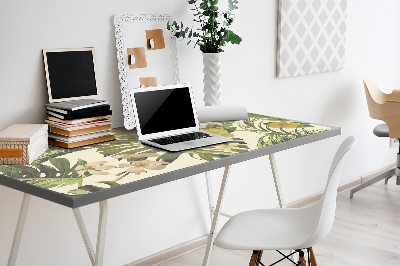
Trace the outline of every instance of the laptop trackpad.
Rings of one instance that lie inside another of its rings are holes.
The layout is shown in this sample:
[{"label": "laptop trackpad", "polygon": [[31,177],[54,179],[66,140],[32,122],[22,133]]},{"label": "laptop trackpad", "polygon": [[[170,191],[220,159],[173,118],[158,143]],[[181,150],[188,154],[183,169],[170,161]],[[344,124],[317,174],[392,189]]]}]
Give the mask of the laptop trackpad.
[{"label": "laptop trackpad", "polygon": [[211,142],[201,139],[197,140],[194,140],[185,142],[183,143],[192,147],[206,146],[209,145],[213,144],[213,142]]}]

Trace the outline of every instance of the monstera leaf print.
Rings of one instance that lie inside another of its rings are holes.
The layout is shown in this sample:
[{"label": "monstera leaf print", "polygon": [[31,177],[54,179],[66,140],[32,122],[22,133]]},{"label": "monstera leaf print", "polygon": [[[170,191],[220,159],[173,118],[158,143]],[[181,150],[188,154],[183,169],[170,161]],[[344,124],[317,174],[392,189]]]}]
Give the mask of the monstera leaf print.
[{"label": "monstera leaf print", "polygon": [[119,184],[114,182],[105,181],[103,182],[98,182],[100,183],[108,185],[109,187],[106,188],[94,185],[89,185],[81,186],[76,189],[68,191],[73,195],[83,195],[92,193],[107,189],[108,188],[119,186]]},{"label": "monstera leaf print", "polygon": [[331,129],[328,127],[280,118],[250,114],[246,120],[200,123],[200,129],[231,138],[229,142],[178,152],[168,152],[140,144],[136,131],[128,131],[124,129],[115,129],[111,130],[116,134],[116,140],[72,149],[66,149],[50,146],[48,151],[30,165],[0,165],[0,175],[43,188],[70,195],[82,195],[96,192],[131,182],[155,176],[164,173],[179,170],[183,167],[201,164],[236,155],[257,149],[314,134]]},{"label": "monstera leaf print", "polygon": [[97,151],[106,157],[121,154],[129,154],[149,152],[150,153],[158,152],[159,150],[140,144],[137,134],[134,132],[123,130],[118,131],[117,129],[112,132],[118,132],[116,135],[116,140],[108,142],[106,142],[101,145],[97,146]]},{"label": "monstera leaf print", "polygon": [[70,162],[64,158],[56,158],[48,160],[52,166],[45,165],[29,166],[22,165],[14,166],[4,165],[0,165],[0,172],[9,177],[11,177],[30,184],[39,186],[43,188],[61,187],[67,185],[75,184],[76,183],[81,184],[83,179],[75,170],[77,166],[81,165],[86,164],[86,161],[79,159],[74,166],[70,167]]}]

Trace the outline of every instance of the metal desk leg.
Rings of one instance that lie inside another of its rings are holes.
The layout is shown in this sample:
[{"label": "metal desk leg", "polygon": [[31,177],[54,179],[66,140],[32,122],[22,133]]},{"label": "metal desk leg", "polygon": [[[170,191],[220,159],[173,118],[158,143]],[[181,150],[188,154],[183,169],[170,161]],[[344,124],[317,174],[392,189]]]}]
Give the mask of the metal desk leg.
[{"label": "metal desk leg", "polygon": [[99,222],[98,227],[97,244],[96,251],[95,266],[102,266],[103,264],[104,251],[107,221],[108,207],[107,200],[100,202],[100,207]]},{"label": "metal desk leg", "polygon": [[[215,211],[213,195],[212,188],[211,176],[210,172],[205,172],[206,185],[207,187],[208,199],[210,215],[210,222],[212,223],[213,220],[213,216]],[[221,211],[219,214],[228,218],[232,218],[233,216],[232,214],[228,214]]]},{"label": "metal desk leg", "polygon": [[87,233],[86,228],[79,209],[74,209],[73,211],[82,237],[90,259],[92,265],[97,266],[102,266],[103,262],[105,242],[107,219],[108,207],[107,200],[99,202],[100,210],[98,228],[97,240],[96,253],[94,253],[89,237]]},{"label": "metal desk leg", "polygon": [[[269,157],[270,163],[274,181],[275,186],[279,204],[280,208],[286,208],[286,204],[283,197],[283,192],[281,186],[279,177],[278,173],[275,159],[274,154],[270,154]],[[293,250],[289,250],[289,254],[294,252],[293,251]],[[294,260],[293,254],[292,256],[291,254],[291,259]]]},{"label": "metal desk leg", "polygon": [[279,177],[277,170],[276,162],[275,159],[274,154],[270,154],[269,157],[269,159],[273,176],[276,190],[279,204],[280,206],[280,208],[286,208],[286,205],[284,199]]},{"label": "metal desk leg", "polygon": [[206,183],[208,196],[209,207],[210,215],[210,220],[212,223],[214,210],[213,203],[214,202],[213,197],[212,186],[210,176],[210,172],[205,172]]},{"label": "metal desk leg", "polygon": [[26,219],[30,201],[31,195],[24,193],[23,199],[21,205],[19,216],[16,228],[12,245],[11,250],[9,255],[8,266],[14,266],[16,262],[18,252],[21,240]]},{"label": "metal desk leg", "polygon": [[209,236],[207,245],[205,255],[202,266],[207,266],[209,263],[209,259],[210,259],[213,242],[215,238],[214,232],[215,232],[220,214],[221,207],[227,182],[227,179],[229,175],[230,167],[231,166],[226,166],[221,184],[220,190],[217,203],[213,217],[212,222],[210,234]]},{"label": "metal desk leg", "polygon": [[94,253],[90,239],[87,233],[87,231],[82,217],[80,212],[79,208],[75,208],[77,209],[73,209],[74,215],[80,231],[82,237],[88,254],[92,265],[94,265]]}]

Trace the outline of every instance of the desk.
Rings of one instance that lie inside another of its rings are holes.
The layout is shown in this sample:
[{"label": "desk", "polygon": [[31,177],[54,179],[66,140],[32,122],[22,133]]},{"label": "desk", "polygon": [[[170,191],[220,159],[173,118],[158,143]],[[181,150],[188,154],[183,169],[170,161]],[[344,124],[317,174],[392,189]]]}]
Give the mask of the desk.
[{"label": "desk", "polygon": [[[72,149],[52,147],[29,166],[0,165],[0,184],[24,192],[19,217],[9,258],[8,265],[15,265],[31,196],[32,195],[72,208],[92,265],[102,265],[107,221],[107,199],[215,169],[225,167],[224,174],[216,207],[213,206],[211,189],[208,185],[210,211],[212,222],[207,249],[203,265],[207,265],[214,237],[213,233],[217,224],[230,165],[265,155],[269,155],[280,206],[284,206],[273,153],[341,134],[339,128],[331,127],[284,119],[253,114],[249,114],[249,120],[205,123],[201,124],[201,129],[233,138],[232,142],[175,153],[163,151],[139,144],[136,132],[115,128],[116,140],[110,142]],[[92,248],[79,208],[86,205],[99,202],[100,210],[96,252]],[[207,184],[210,184],[208,175],[206,174]]]}]

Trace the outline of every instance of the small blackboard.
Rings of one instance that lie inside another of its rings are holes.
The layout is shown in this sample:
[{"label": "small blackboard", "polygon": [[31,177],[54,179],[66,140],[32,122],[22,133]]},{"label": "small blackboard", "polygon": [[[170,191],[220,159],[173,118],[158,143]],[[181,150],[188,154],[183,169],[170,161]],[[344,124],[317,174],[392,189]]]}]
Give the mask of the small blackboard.
[{"label": "small blackboard", "polygon": [[49,98],[49,103],[88,98],[95,98],[98,94],[95,61],[94,48],[80,48],[78,49],[49,49],[43,50],[44,61]]}]

